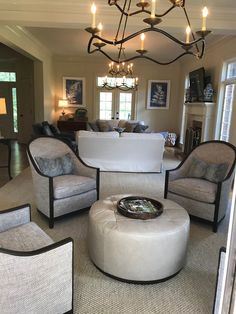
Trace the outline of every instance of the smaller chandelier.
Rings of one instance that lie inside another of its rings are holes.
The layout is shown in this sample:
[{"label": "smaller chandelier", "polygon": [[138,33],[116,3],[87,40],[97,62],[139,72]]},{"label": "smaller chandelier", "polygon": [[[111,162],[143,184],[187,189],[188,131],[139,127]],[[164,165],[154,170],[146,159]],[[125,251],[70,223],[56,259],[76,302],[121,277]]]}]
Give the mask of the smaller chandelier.
[{"label": "smaller chandelier", "polygon": [[[117,88],[124,91],[133,90],[137,90],[138,84],[138,77],[134,78],[133,73],[133,63],[128,64],[127,66],[125,62],[119,62],[115,66],[113,60],[110,64],[109,62],[109,68],[108,72],[110,76],[109,75],[109,79],[106,75],[102,87],[103,87],[107,89],[113,89]],[[125,56],[124,48],[120,47],[119,50],[119,61],[122,55],[125,59]]]},{"label": "smaller chandelier", "polygon": [[137,90],[138,84],[138,78],[136,77],[137,78],[122,76],[124,77],[117,77],[113,76],[109,77],[105,76],[103,83],[101,87],[109,90],[116,89],[123,90],[121,91]]}]

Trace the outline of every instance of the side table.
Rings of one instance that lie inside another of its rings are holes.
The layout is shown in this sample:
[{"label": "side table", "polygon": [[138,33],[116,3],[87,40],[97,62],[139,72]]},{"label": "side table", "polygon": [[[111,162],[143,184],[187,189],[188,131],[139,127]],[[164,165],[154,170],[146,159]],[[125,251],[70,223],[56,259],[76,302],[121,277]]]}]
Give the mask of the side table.
[{"label": "side table", "polygon": [[6,138],[0,138],[0,144],[2,144],[7,145],[8,149],[8,158],[7,165],[4,165],[0,166],[0,168],[8,168],[8,175],[10,179],[12,179],[11,172],[11,143],[12,139]]}]

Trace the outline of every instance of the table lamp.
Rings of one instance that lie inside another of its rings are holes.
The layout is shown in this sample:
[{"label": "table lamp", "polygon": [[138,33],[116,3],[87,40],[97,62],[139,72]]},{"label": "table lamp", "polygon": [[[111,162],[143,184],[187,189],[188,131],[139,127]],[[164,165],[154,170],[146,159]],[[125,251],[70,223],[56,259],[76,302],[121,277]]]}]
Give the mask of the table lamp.
[{"label": "table lamp", "polygon": [[[6,106],[6,102],[5,98],[0,98],[0,115],[7,114]],[[0,132],[0,138],[2,138],[1,133],[1,129]]]},{"label": "table lamp", "polygon": [[66,115],[65,114],[64,108],[68,106],[68,100],[66,99],[60,99],[58,102],[58,107],[59,107],[63,108],[62,112],[62,116]]}]

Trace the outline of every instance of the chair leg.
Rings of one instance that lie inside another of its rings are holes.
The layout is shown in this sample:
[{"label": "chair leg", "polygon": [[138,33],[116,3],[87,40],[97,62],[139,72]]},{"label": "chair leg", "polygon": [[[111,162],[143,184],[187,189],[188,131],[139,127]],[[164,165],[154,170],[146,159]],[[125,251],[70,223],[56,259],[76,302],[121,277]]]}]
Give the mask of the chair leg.
[{"label": "chair leg", "polygon": [[214,221],[213,226],[213,232],[216,233],[217,233],[218,227],[218,223],[217,222],[215,223]]},{"label": "chair leg", "polygon": [[49,218],[49,227],[51,230],[54,226],[54,219],[53,218]]}]

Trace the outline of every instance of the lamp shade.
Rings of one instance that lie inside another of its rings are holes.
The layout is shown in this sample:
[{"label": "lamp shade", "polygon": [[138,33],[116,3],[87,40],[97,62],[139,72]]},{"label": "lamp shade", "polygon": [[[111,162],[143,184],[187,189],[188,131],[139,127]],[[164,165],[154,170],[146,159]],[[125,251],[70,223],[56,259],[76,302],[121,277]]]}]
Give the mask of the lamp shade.
[{"label": "lamp shade", "polygon": [[60,99],[58,102],[58,107],[67,107],[68,105],[68,100],[66,99]]},{"label": "lamp shade", "polygon": [[6,102],[5,98],[0,98],[0,114],[7,114],[6,106]]}]

